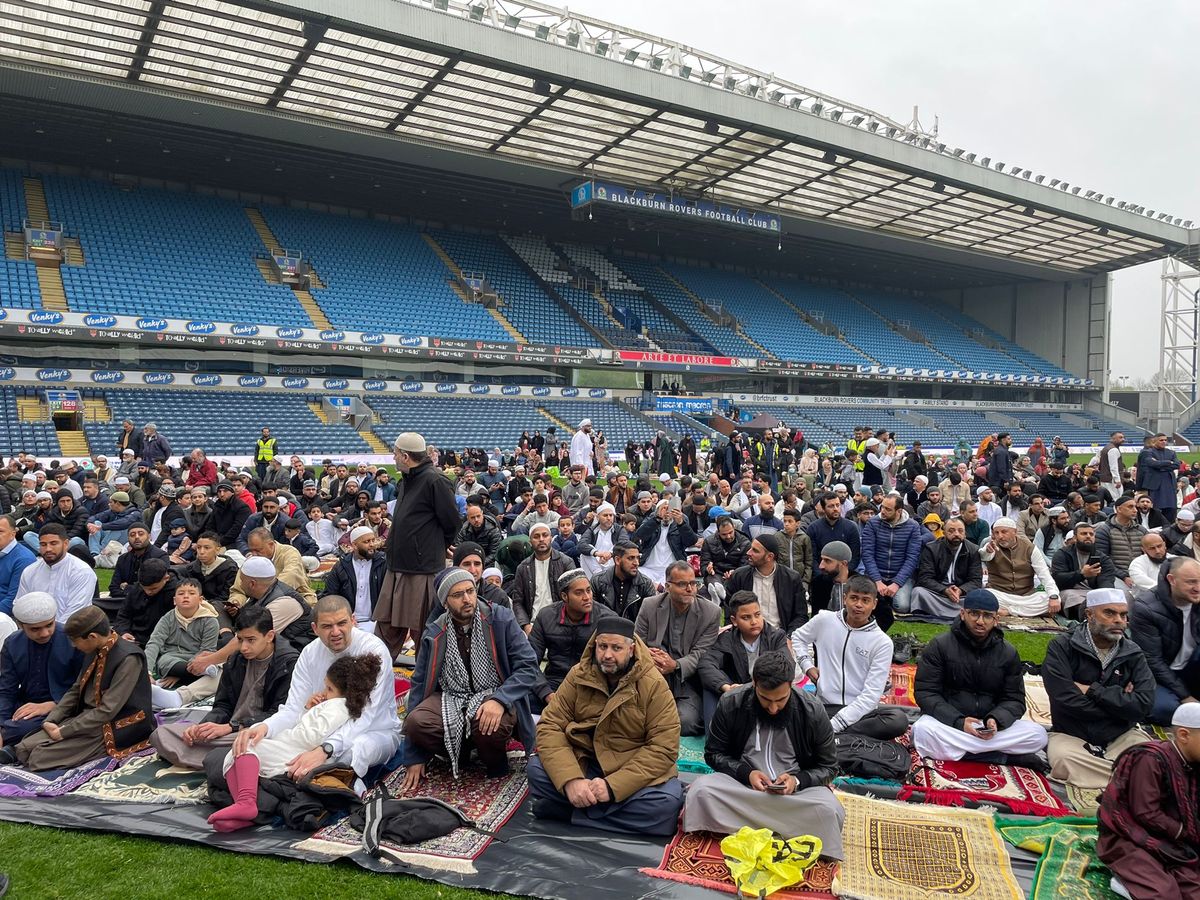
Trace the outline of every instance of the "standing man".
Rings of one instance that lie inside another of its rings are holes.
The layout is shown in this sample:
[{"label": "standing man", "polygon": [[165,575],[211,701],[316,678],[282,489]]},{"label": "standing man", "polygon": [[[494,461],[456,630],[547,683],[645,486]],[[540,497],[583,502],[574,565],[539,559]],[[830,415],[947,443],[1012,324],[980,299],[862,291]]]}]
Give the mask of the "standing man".
[{"label": "standing man", "polygon": [[1152,502],[1152,508],[1157,509],[1169,522],[1174,521],[1178,502],[1176,491],[1176,480],[1180,465],[1178,458],[1174,451],[1167,447],[1167,435],[1161,432],[1154,435],[1149,446],[1139,454],[1137,465],[1138,476],[1143,490],[1148,494]]},{"label": "standing man", "polygon": [[255,444],[254,456],[258,478],[261,483],[264,479],[268,464],[279,452],[277,439],[272,436],[270,427],[262,427],[261,435]]},{"label": "standing man", "polygon": [[1099,454],[1099,463],[1097,473],[1102,487],[1107,493],[1110,500],[1115,500],[1123,494],[1122,478],[1125,473],[1122,458],[1121,448],[1125,440],[1124,434],[1118,430],[1110,435],[1110,440]]},{"label": "standing man", "polygon": [[453,542],[460,524],[458,509],[450,482],[431,462],[424,437],[414,431],[398,434],[394,444],[394,456],[397,468],[404,476],[396,499],[393,520],[386,547],[388,568],[373,615],[379,635],[395,659],[411,634],[415,639],[420,635],[435,601],[434,576],[445,567],[447,549]]},{"label": "standing man", "polygon": [[591,420],[585,418],[579,423],[579,427],[572,438],[570,453],[570,465],[582,467],[587,475],[595,474],[593,442],[591,437],[592,427]]},{"label": "standing man", "polygon": [[1011,447],[1012,439],[1009,433],[1005,432],[998,435],[995,449],[993,450],[987,466],[987,484],[994,492],[1004,491],[1013,480],[1013,468]]}]

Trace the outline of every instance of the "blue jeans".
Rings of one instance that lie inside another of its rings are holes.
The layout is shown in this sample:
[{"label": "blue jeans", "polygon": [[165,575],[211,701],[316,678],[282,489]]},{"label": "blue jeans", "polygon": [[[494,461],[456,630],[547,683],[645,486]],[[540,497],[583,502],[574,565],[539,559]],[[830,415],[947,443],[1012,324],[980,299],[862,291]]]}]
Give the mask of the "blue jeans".
[{"label": "blue jeans", "polygon": [[[36,531],[30,531],[25,535],[24,542],[36,553],[40,553],[40,537]],[[78,537],[71,537],[69,541],[69,547],[82,546],[86,547],[87,543],[82,539]]]},{"label": "blue jeans", "polygon": [[910,578],[905,584],[901,586],[897,592],[892,598],[892,607],[894,612],[903,613],[908,613],[911,609],[912,604],[911,595],[916,579]]},{"label": "blue jeans", "polygon": [[127,542],[127,530],[116,531],[102,530],[95,534],[89,535],[88,547],[93,556],[98,555],[109,542],[116,541],[123,545]]},{"label": "blue jeans", "polygon": [[1180,699],[1167,687],[1159,685],[1156,689],[1153,705],[1148,717],[1151,722],[1162,725],[1169,725],[1173,714],[1180,704]]}]

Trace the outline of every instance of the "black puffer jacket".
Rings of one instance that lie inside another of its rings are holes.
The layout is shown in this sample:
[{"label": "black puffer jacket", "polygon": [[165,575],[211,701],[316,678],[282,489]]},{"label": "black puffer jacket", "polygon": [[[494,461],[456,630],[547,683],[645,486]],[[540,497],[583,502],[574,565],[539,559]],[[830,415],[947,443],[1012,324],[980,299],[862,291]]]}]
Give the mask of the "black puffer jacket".
[{"label": "black puffer jacket", "polygon": [[920,655],[915,680],[915,698],[922,712],[953,728],[961,729],[966,717],[984,720],[994,718],[1000,729],[1007,728],[1024,715],[1026,708],[1022,667],[1018,651],[1005,640],[1003,629],[995,627],[981,643],[973,639],[960,619],[954,623],[949,632],[936,636]]},{"label": "black puffer jacket", "polygon": [[733,571],[745,564],[745,555],[751,543],[750,537],[735,530],[733,543],[726,545],[716,533],[705,538],[701,546],[701,576],[708,574],[707,567],[709,563],[713,563],[715,574],[722,575]]},{"label": "black puffer jacket", "polygon": [[453,543],[461,522],[452,486],[442,472],[429,461],[412,468],[401,480],[395,503],[392,528],[389,533],[386,548],[388,568],[394,572],[432,575],[446,567],[446,549]]},{"label": "black puffer jacket", "polygon": [[[1165,687],[1180,699],[1192,695],[1200,686],[1186,684],[1178,672],[1171,669],[1171,665],[1183,646],[1183,614],[1175,606],[1171,598],[1170,587],[1164,574],[1160,579],[1157,589],[1132,605],[1130,635],[1145,654],[1147,662],[1158,685]],[[1194,607],[1189,622],[1191,636],[1200,646],[1200,611]]]},{"label": "black puffer jacket", "polygon": [[[1127,637],[1120,641],[1107,665],[1102,667],[1087,633],[1087,623],[1079,623],[1068,633],[1057,635],[1048,646],[1041,674],[1049,697],[1054,731],[1071,735],[1089,743],[1104,747],[1145,718],[1153,705],[1156,683],[1142,650]],[[1090,685],[1086,695],[1077,688],[1076,683]],[[1134,686],[1132,692],[1125,692],[1128,685]]]}]

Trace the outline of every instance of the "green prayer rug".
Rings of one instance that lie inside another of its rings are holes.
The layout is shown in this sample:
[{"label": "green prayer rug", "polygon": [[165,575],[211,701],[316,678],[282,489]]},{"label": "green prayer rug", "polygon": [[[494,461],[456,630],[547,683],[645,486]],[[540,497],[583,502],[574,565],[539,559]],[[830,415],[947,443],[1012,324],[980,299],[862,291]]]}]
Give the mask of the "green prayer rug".
[{"label": "green prayer rug", "polygon": [[705,744],[706,738],[702,736],[681,737],[677,766],[680,771],[698,774],[708,774],[713,771],[706,763],[704,759]]},{"label": "green prayer rug", "polygon": [[1096,857],[1095,847],[1097,839],[1096,819],[1082,818],[1061,818],[1032,824],[1016,824],[1011,820],[997,819],[997,826],[1004,839],[1020,848],[1041,854],[1028,900],[1115,900],[1118,896],[1109,889],[1110,873]]}]

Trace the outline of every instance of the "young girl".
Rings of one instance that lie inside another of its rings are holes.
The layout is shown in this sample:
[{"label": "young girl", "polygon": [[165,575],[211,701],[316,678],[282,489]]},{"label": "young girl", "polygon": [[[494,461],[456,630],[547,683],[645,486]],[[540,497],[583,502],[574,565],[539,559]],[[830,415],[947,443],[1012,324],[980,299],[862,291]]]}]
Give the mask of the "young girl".
[{"label": "young girl", "polygon": [[341,657],[332,664],[326,674],[323,699],[305,712],[296,725],[271,738],[260,739],[235,758],[233,750],[225,757],[224,772],[234,804],[212,814],[207,820],[217,832],[227,832],[249,827],[258,814],[257,795],[259,778],[286,775],[291,761],[299,755],[319,747],[346,722],[360,718],[379,675],[381,662],[375,654]]}]

